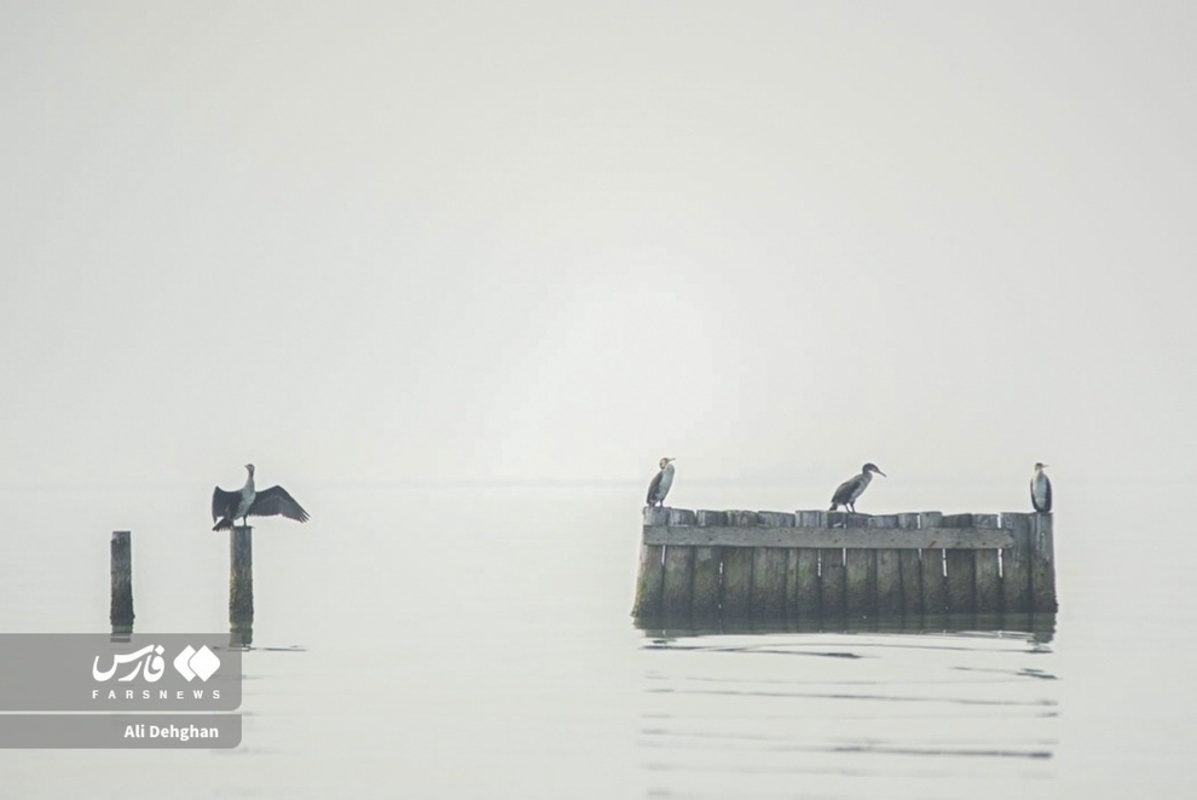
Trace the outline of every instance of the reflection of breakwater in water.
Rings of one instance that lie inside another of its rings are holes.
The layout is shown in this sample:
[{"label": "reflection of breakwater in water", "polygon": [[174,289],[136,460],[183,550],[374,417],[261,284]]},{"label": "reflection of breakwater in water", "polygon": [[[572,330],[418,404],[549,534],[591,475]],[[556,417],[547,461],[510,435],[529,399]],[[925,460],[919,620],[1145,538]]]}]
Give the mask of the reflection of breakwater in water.
[{"label": "reflection of breakwater in water", "polygon": [[1003,632],[987,633],[791,634],[676,636],[646,632],[644,692],[638,746],[651,797],[690,798],[735,797],[997,797],[1010,789],[1008,782],[1053,778],[1059,708],[1057,675],[1052,672],[1051,632]]}]

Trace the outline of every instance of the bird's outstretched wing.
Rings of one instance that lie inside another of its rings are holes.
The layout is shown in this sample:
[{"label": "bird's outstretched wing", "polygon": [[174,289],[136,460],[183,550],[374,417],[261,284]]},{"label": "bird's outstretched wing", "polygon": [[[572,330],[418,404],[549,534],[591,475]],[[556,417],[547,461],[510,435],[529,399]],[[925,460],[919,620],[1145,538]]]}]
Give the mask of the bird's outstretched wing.
[{"label": "bird's outstretched wing", "polygon": [[274,486],[257,492],[254,501],[248,513],[255,516],[263,516],[280,515],[301,522],[305,522],[309,519],[309,515],[289,493],[280,486]]},{"label": "bird's outstretched wing", "polygon": [[239,492],[231,492],[215,487],[212,500],[212,517],[214,522],[223,517],[231,519],[233,514],[236,512],[241,496]]},{"label": "bird's outstretched wing", "polygon": [[656,501],[655,499],[661,483],[663,474],[663,469],[654,476],[650,483],[647,494],[647,503],[652,506]]}]

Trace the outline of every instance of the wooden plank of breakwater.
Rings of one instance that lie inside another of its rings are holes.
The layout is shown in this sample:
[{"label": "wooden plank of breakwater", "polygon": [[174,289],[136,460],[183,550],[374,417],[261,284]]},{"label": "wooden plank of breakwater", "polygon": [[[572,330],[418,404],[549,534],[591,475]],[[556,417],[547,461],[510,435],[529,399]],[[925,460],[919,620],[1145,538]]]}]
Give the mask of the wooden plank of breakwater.
[{"label": "wooden plank of breakwater", "polygon": [[[819,618],[821,614],[820,601],[819,550],[811,547],[796,548],[797,557],[796,572],[797,585],[795,592],[798,617],[802,620],[814,620]],[[821,528],[825,526],[826,510],[804,510],[796,512],[796,524],[808,528]]]},{"label": "wooden plank of breakwater", "polygon": [[[894,548],[885,548],[876,550],[876,570],[875,613],[879,616],[892,615],[902,612],[902,593],[900,563],[900,554],[904,551]],[[870,529],[898,529],[898,515],[881,515],[870,518]]]},{"label": "wooden plank of breakwater", "polygon": [[[957,549],[994,549],[1012,546],[1013,538],[1008,530],[963,528],[877,529],[855,527],[837,528],[743,526],[730,524],[724,527],[645,525],[642,538],[646,544],[746,548],[769,547],[826,549],[830,548]],[[731,514],[756,512],[727,512]]]},{"label": "wooden plank of breakwater", "polygon": [[[945,558],[947,611],[951,614],[973,613],[974,609],[975,575],[975,557],[973,551],[958,549],[947,549]],[[944,515],[941,521],[942,526],[973,529],[973,513]]]},{"label": "wooden plank of breakwater", "polygon": [[[753,555],[753,573],[750,605],[753,615],[777,619],[785,616],[786,571],[788,551],[781,548],[754,548]],[[758,513],[758,521],[760,525],[771,528],[793,528],[795,523],[795,515],[791,513],[762,511]]]},{"label": "wooden plank of breakwater", "polygon": [[1002,513],[1001,518],[1001,527],[1011,533],[1013,541],[1011,546],[1002,550],[1001,606],[1006,613],[1029,611],[1032,607],[1031,600],[1031,560],[1032,552],[1030,515],[1021,513]]},{"label": "wooden plank of breakwater", "polygon": [[[921,550],[921,580],[923,613],[925,619],[932,620],[946,613],[946,587],[944,575],[943,548],[930,546]],[[943,517],[941,511],[919,512],[919,530],[924,533],[929,529],[938,529]]]},{"label": "wooden plank of breakwater", "polygon": [[1053,518],[1051,514],[1037,513],[1031,516],[1032,569],[1031,582],[1032,608],[1034,612],[1057,612],[1057,603],[1055,591]]},{"label": "wooden plank of breakwater", "polygon": [[876,554],[874,550],[857,548],[844,551],[845,597],[845,613],[851,619],[856,619],[875,616],[875,595],[877,576]]},{"label": "wooden plank of breakwater", "polygon": [[[999,559],[999,549],[982,549],[974,551],[975,590],[974,601],[976,614],[998,614],[1001,609],[1001,593]],[[1000,527],[1000,519],[998,514],[975,514],[973,520],[975,529],[994,529]]]},{"label": "wooden plank of breakwater", "polygon": [[843,558],[845,551],[841,548],[819,549],[820,573],[820,607],[824,621],[841,621],[845,615],[845,600],[846,578]]},{"label": "wooden plank of breakwater", "polygon": [[[922,569],[921,551],[907,548],[897,550],[902,584],[901,613],[905,616],[913,618],[923,614]],[[904,530],[918,529],[920,514],[909,512],[897,515],[898,527]]]},{"label": "wooden plank of breakwater", "polygon": [[[632,615],[642,618],[656,618],[662,613],[664,578],[664,545],[644,542],[641,548],[637,586]],[[646,507],[643,514],[644,526],[667,525],[669,518],[669,510],[661,507]]]},{"label": "wooden plank of breakwater", "polygon": [[[725,547],[722,551],[723,566],[722,599],[722,610],[725,618],[740,619],[748,618],[751,613],[751,594],[753,567],[753,550],[746,547]],[[730,510],[726,512],[729,527],[721,530],[755,528],[758,522],[758,517],[755,511]],[[691,530],[715,530],[695,527]]]},{"label": "wooden plank of breakwater", "polygon": [[[675,620],[688,616],[691,609],[691,592],[694,558],[694,547],[666,546],[663,564],[662,610],[664,615]],[[670,526],[686,526],[695,524],[695,512],[685,509],[669,509],[668,522]]]},{"label": "wooden plank of breakwater", "polygon": [[[719,612],[721,583],[720,566],[721,549],[716,547],[694,547],[694,558],[692,594],[692,612],[697,619],[710,619]],[[726,524],[726,514],[720,511],[700,510],[696,512],[696,525],[701,526],[717,526]]]}]

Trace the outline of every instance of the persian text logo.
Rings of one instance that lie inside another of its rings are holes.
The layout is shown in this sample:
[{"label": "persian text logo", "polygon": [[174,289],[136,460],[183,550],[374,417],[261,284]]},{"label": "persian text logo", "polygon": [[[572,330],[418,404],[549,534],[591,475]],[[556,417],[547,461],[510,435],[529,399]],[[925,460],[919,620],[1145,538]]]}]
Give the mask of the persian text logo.
[{"label": "persian text logo", "polygon": [[102,672],[99,667],[99,655],[94,658],[92,674],[95,680],[103,682],[112,678],[120,667],[132,663],[136,665],[127,673],[116,680],[123,682],[133,681],[141,672],[144,665],[144,679],[149,682],[155,682],[159,680],[165,670],[165,664],[161,654],[165,651],[161,645],[149,645],[131,653],[114,655],[111,669]]},{"label": "persian text logo", "polygon": [[[123,682],[134,681],[140,673],[147,682],[157,682],[165,671],[165,662],[162,656],[164,649],[161,645],[148,645],[131,653],[114,655],[111,666],[108,670],[101,671],[99,663],[100,656],[96,656],[93,661],[92,677],[101,683],[110,680],[122,666],[133,664],[132,668],[116,680]],[[174,668],[189,682],[198,677],[205,682],[216,672],[221,663],[218,657],[204,644],[198,651],[188,644],[173,661]]]}]

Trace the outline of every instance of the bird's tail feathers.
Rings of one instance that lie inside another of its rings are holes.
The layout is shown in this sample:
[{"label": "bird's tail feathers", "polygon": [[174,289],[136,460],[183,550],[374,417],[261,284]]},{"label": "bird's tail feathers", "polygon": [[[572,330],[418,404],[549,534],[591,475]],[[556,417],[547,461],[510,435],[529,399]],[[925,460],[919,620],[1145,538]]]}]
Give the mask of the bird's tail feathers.
[{"label": "bird's tail feathers", "polygon": [[218,531],[224,529],[231,529],[233,526],[233,521],[227,518],[221,518],[212,529],[214,531]]}]

